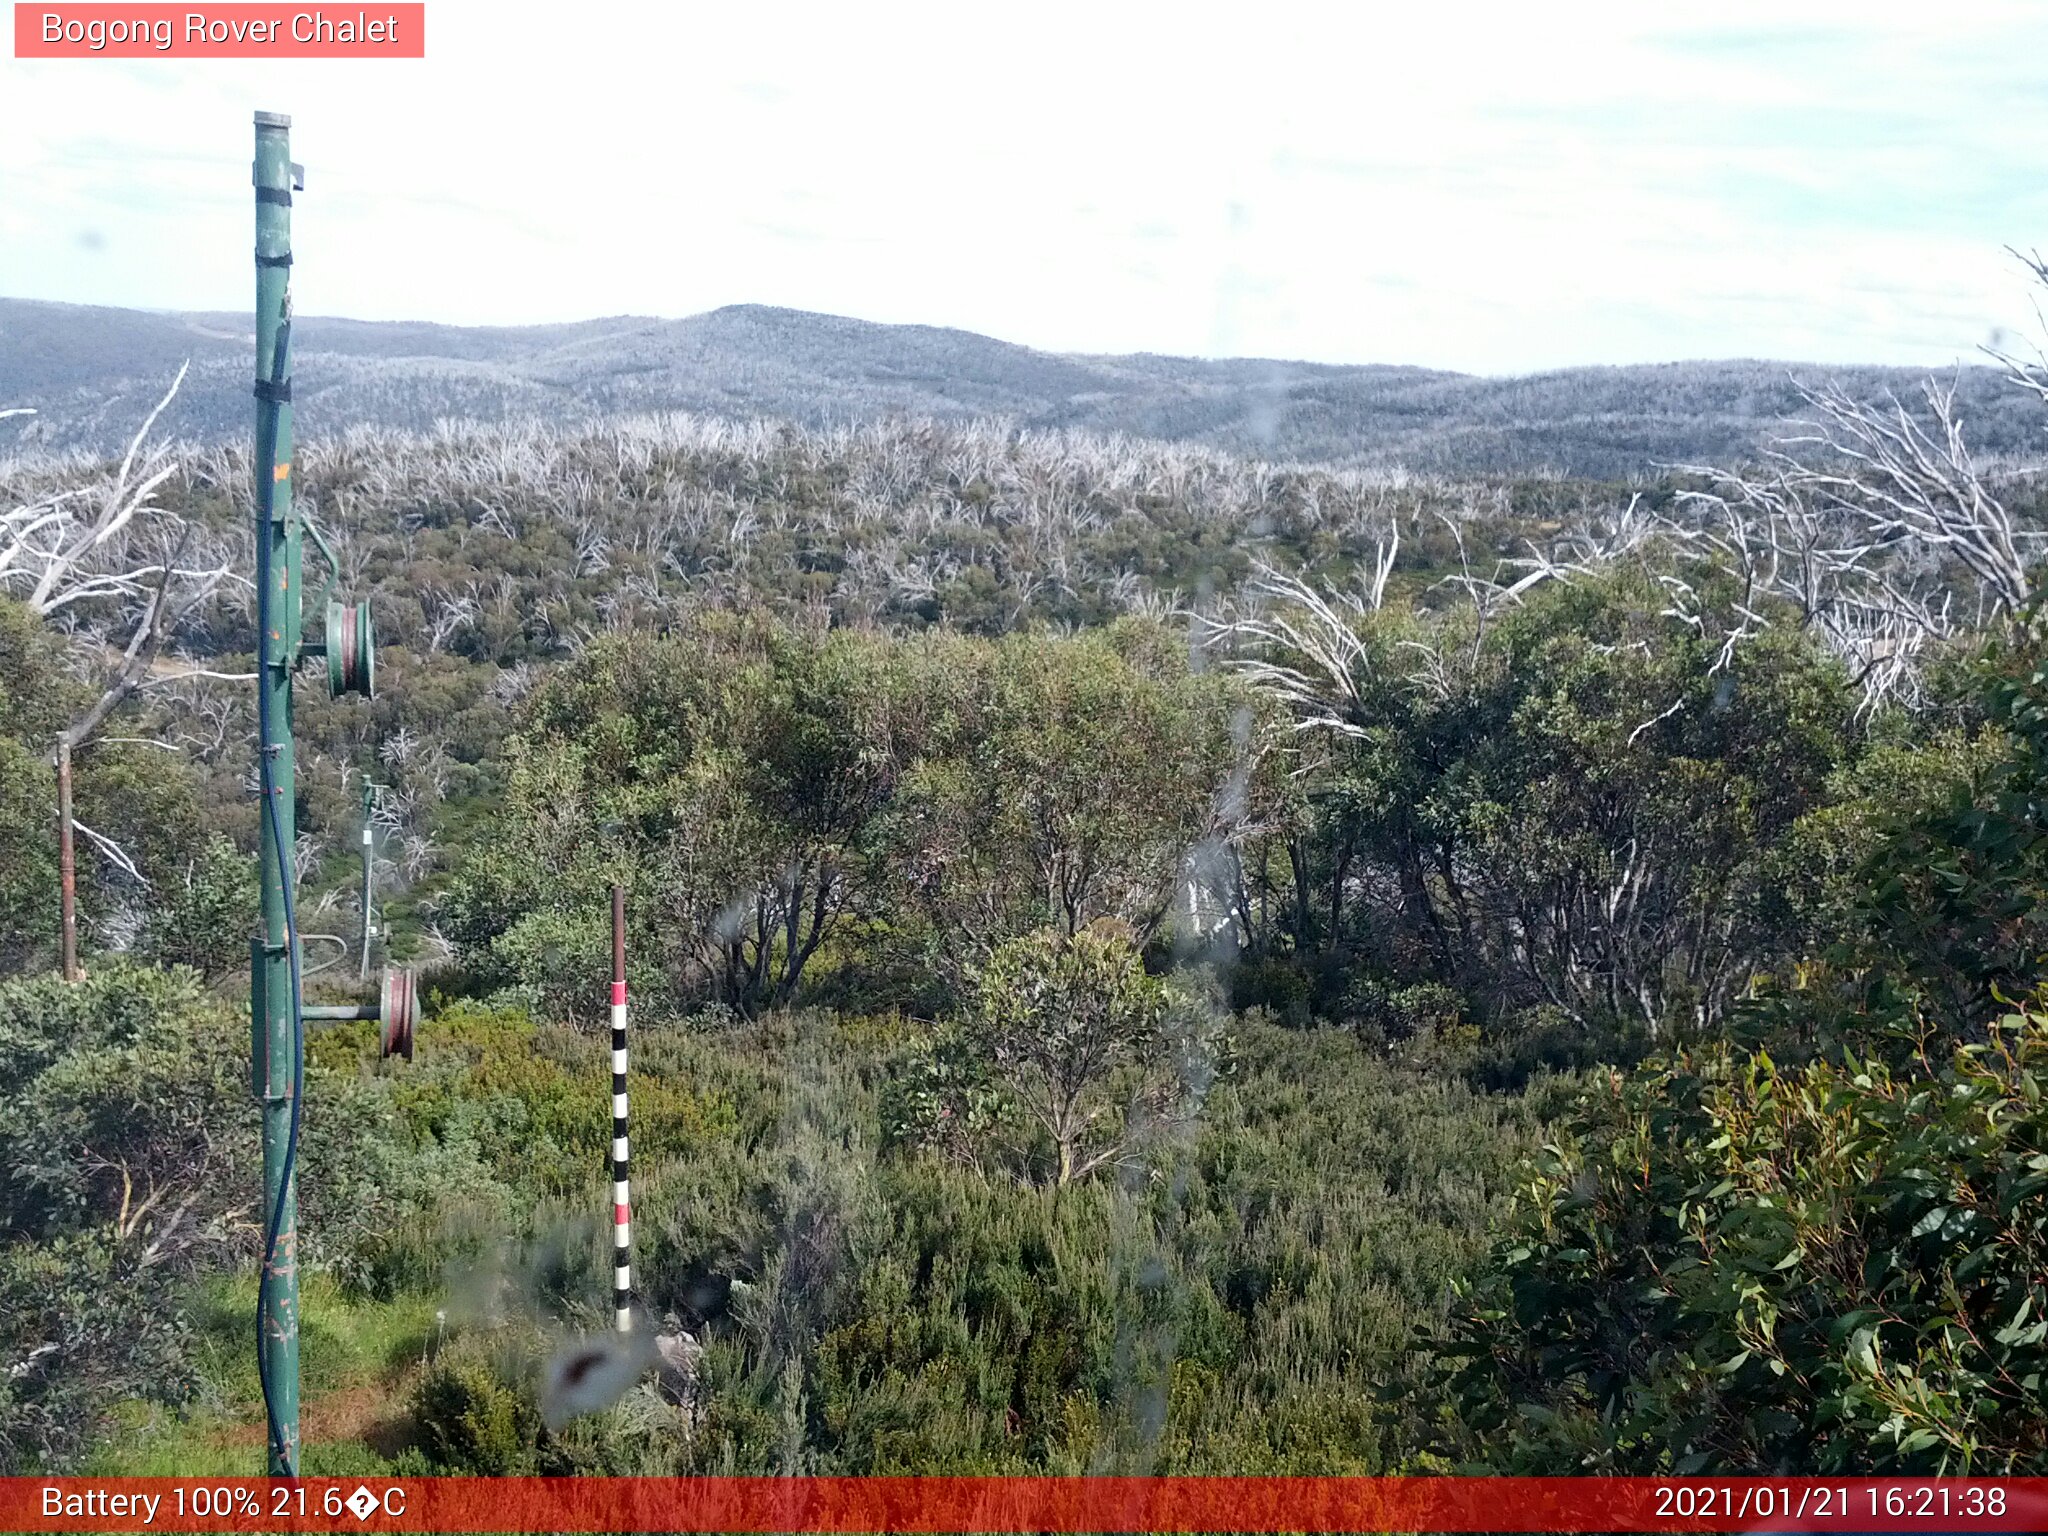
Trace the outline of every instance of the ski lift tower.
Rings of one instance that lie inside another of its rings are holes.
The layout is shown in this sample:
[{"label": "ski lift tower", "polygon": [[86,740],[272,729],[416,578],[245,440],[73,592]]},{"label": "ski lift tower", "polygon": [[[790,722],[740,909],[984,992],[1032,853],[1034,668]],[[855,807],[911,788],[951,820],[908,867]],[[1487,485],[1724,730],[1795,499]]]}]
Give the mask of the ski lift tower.
[{"label": "ski lift tower", "polygon": [[295,907],[295,770],[292,730],[292,683],[300,662],[324,654],[330,694],[374,694],[374,645],[368,605],[326,602],[323,643],[302,645],[302,543],[309,536],[330,572],[322,600],[333,588],[339,565],[315,522],[295,512],[292,493],[291,220],[293,193],[304,188],[303,169],[290,160],[289,117],[261,111],[255,114],[256,419],[254,467],[257,600],[261,930],[251,943],[252,1087],[262,1115],[264,1241],[258,1291],[256,1348],[267,1423],[268,1470],[273,1477],[299,1475],[299,1310],[296,1173],[304,1082],[304,1039],[307,1020],[379,1018],[383,1054],[410,1058],[417,1007],[413,973],[386,969],[378,1005],[305,1007],[301,993],[303,970]]}]

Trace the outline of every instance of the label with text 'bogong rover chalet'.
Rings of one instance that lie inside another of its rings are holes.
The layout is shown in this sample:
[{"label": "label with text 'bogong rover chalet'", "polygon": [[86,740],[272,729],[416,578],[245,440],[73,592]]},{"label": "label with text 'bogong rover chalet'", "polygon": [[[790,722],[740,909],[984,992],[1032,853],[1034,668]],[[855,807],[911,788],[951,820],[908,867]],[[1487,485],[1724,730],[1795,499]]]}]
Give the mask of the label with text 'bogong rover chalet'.
[{"label": "label with text 'bogong rover chalet'", "polygon": [[302,57],[424,58],[425,4],[380,4],[365,8],[267,4],[167,5],[15,3],[14,8],[14,53],[16,58],[277,58]]}]

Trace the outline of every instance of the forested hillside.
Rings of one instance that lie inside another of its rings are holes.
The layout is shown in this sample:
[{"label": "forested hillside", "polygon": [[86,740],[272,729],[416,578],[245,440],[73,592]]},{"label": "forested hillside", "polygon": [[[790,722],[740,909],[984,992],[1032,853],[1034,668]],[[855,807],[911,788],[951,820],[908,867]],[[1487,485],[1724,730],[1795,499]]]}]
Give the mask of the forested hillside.
[{"label": "forested hillside", "polygon": [[[1271,459],[1449,474],[1542,474],[1619,479],[1657,475],[1665,465],[1740,462],[1761,452],[1801,408],[1798,384],[1818,385],[1830,372],[1795,360],[1684,362],[1486,378],[1402,365],[1334,366],[1275,360],[1054,354],[962,331],[742,305],[674,321],[622,316],[563,325],[495,329],[305,317],[296,323],[295,380],[302,418],[329,433],[357,425],[425,432],[444,420],[601,428],[624,413],[685,411],[742,419],[767,416],[823,428],[917,417],[1132,435]],[[126,443],[137,414],[183,362],[193,374],[162,424],[168,433],[209,442],[241,441],[249,431],[247,315],[142,312],[0,299],[0,400],[40,411],[22,438],[47,448],[113,452]],[[2034,462],[2048,446],[2038,415],[1986,365],[1955,375],[1977,451]],[[1832,373],[1861,402],[1916,395],[1921,376],[1905,369],[1857,368]]]},{"label": "forested hillside", "polygon": [[[2038,484],[1980,457],[1968,391],[1872,409],[1854,387],[1797,398],[1816,439],[1760,467],[1737,438],[1726,470],[1613,482],[1321,467],[1088,433],[914,418],[835,427],[666,415],[532,427],[322,428],[309,378],[294,485],[380,629],[377,697],[329,699],[309,667],[296,694],[299,910],[314,997],[352,996],[354,963],[324,963],[357,932],[360,791],[375,783],[381,954],[422,967],[429,1003],[414,1062],[380,1061],[369,1023],[311,1036],[301,1165],[309,1472],[1228,1472],[2048,1470],[2048,1110],[2043,1110],[2048,652],[2034,598]],[[248,1339],[260,1229],[245,976],[254,903],[249,454],[233,444],[144,445],[113,463],[21,450],[0,470],[0,1132],[0,1467],[253,1471],[263,1445]],[[608,887],[628,890],[638,1297],[689,1360],[591,1413],[548,1412],[538,1367],[565,1338],[609,1324]],[[62,735],[74,758],[86,979],[59,979],[52,751]]]}]

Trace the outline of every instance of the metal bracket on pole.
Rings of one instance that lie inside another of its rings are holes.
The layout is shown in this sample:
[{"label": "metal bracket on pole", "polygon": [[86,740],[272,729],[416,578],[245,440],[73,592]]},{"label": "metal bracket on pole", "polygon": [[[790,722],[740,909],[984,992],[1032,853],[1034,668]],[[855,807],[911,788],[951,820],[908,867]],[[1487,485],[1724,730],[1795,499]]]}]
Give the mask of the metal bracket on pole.
[{"label": "metal bracket on pole", "polygon": [[409,968],[386,967],[383,972],[378,1002],[373,1004],[308,1005],[302,1011],[307,1020],[337,1022],[375,1019],[379,1024],[380,1057],[388,1058],[396,1056],[412,1061],[415,1029],[418,1021],[418,998],[416,973]]},{"label": "metal bracket on pole", "polygon": [[250,1001],[252,1032],[251,1049],[251,1089],[253,1097],[262,1102],[269,1096],[269,1054],[267,1037],[269,1006],[267,982],[268,962],[267,946],[259,935],[251,940],[251,986]]}]

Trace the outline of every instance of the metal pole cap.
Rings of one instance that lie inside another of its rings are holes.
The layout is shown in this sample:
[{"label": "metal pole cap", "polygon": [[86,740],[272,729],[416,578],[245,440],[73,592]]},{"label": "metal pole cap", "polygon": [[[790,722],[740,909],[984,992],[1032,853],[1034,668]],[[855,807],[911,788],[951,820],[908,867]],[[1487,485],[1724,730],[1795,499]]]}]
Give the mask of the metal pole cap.
[{"label": "metal pole cap", "polygon": [[268,128],[289,129],[291,125],[290,115],[259,110],[254,113],[254,125],[259,128]]}]

